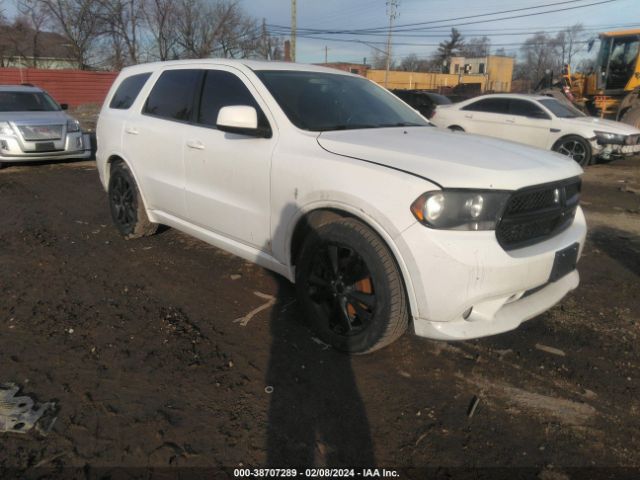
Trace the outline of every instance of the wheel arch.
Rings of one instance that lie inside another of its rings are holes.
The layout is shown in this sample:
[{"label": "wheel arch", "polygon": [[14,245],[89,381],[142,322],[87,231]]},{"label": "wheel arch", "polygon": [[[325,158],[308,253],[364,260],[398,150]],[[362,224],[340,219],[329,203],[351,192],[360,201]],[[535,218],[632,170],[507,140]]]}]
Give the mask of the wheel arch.
[{"label": "wheel arch", "polygon": [[114,164],[118,163],[122,163],[127,166],[128,169],[133,177],[136,184],[136,187],[142,199],[146,213],[150,220],[154,222],[154,216],[149,212],[148,204],[145,193],[141,187],[141,183],[137,174],[137,173],[130,163],[121,154],[114,153],[108,157],[105,163],[103,175],[104,177],[104,182],[107,192],[112,169]]},{"label": "wheel arch", "polygon": [[344,205],[327,205],[325,206],[316,206],[303,212],[293,221],[294,225],[288,238],[287,247],[288,260],[291,270],[291,280],[295,279],[294,269],[297,262],[297,258],[305,238],[313,229],[337,219],[344,218],[352,218],[361,222],[375,232],[390,251],[399,269],[409,304],[410,318],[418,314],[418,304],[410,274],[401,251],[391,235],[377,222],[363,211]]}]

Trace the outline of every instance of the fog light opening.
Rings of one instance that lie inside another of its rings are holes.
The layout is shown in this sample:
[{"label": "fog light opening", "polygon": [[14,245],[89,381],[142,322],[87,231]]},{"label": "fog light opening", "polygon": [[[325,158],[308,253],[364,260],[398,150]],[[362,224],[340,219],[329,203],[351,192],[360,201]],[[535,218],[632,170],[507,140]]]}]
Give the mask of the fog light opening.
[{"label": "fog light opening", "polygon": [[469,307],[465,312],[463,312],[462,316],[464,320],[467,320],[471,314],[473,310],[473,307]]},{"label": "fog light opening", "polygon": [[8,150],[9,148],[7,142],[5,140],[1,140],[3,141],[0,141],[0,148],[3,150]]}]

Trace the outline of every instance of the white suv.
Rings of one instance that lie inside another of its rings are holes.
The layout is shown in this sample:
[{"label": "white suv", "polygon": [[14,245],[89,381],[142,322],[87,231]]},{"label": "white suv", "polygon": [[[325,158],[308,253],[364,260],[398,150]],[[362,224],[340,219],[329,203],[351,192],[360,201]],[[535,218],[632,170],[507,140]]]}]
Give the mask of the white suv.
[{"label": "white suv", "polygon": [[354,353],[371,351],[393,342],[410,326],[417,335],[445,340],[474,338],[507,331],[550,308],[579,284],[575,267],[585,240],[586,224],[579,202],[581,168],[577,163],[559,155],[511,143],[440,131],[391,93],[361,77],[325,68],[285,63],[223,60],[190,60],[134,66],[123,70],[112,88],[100,114],[97,130],[99,176],[108,194],[113,220],[126,239],[152,234],[158,224],[168,225],[279,273],[296,283],[301,307],[320,337],[337,348]]}]

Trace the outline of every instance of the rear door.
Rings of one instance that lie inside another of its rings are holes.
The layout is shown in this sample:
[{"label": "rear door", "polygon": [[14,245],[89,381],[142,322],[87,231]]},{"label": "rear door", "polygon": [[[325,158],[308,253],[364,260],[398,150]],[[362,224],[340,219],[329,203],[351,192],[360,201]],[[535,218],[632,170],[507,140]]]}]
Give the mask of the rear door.
[{"label": "rear door", "polygon": [[[202,90],[194,125],[189,127],[183,143],[186,180],[186,201],[189,221],[209,230],[262,250],[270,250],[270,181],[271,159],[277,139],[277,132],[273,130],[274,120],[266,118],[269,113],[266,106],[244,74],[230,67],[221,67],[205,70]],[[236,105],[251,106],[257,110],[260,126],[273,129],[271,138],[260,138],[238,134],[226,133],[216,129],[216,121],[221,107]]]},{"label": "rear door", "polygon": [[198,69],[173,68],[165,70],[157,77],[139,113],[129,117],[124,126],[123,141],[123,149],[125,156],[132,162],[149,209],[159,210],[180,218],[185,218],[186,212],[184,193],[184,165],[183,150],[185,130],[194,113],[194,98],[201,81],[202,71]]},{"label": "rear door", "polygon": [[550,115],[545,112],[542,108],[532,101],[524,99],[518,99],[512,98],[510,101],[510,112],[512,125],[510,129],[510,134],[511,140],[541,148],[546,149],[550,133],[552,120]]},{"label": "rear door", "polygon": [[493,97],[489,98],[480,99],[462,108],[461,112],[464,119],[463,128],[468,132],[500,138],[509,138],[508,124],[509,116],[509,98]]}]

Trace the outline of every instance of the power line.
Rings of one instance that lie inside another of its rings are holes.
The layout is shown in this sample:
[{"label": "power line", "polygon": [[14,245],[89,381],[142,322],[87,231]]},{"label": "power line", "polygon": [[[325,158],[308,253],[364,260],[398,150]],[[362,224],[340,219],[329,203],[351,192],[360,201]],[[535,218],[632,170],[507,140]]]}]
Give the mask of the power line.
[{"label": "power line", "polygon": [[[444,28],[492,22],[522,18],[579,9],[614,2],[619,0],[602,0],[586,4],[556,9],[498,18],[479,20],[469,22],[416,28],[406,28],[421,25],[431,25],[435,23],[450,22],[474,18],[490,16],[542,8],[570,3],[582,2],[586,0],[564,0],[566,1],[535,6],[476,15],[460,17],[401,25],[396,26],[396,32],[404,32],[426,30],[432,30],[436,28]],[[373,28],[349,30],[335,29],[300,29],[299,31],[310,35],[317,34],[336,34],[365,35],[375,33],[387,27],[375,27]],[[268,26],[275,31],[288,28],[278,25],[269,24]]]}]

